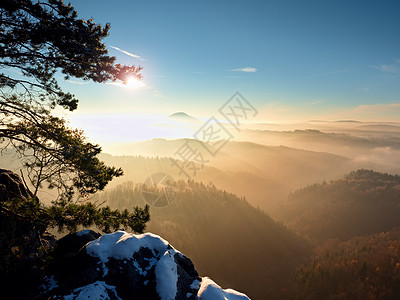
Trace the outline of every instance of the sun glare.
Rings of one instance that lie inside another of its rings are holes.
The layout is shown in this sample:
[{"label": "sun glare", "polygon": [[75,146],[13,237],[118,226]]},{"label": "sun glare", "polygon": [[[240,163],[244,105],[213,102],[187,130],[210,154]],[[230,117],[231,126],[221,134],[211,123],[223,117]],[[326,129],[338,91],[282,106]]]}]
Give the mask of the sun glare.
[{"label": "sun glare", "polygon": [[127,83],[123,86],[130,89],[135,89],[140,88],[145,86],[145,83],[143,81],[139,80],[134,77],[130,77],[127,81]]}]

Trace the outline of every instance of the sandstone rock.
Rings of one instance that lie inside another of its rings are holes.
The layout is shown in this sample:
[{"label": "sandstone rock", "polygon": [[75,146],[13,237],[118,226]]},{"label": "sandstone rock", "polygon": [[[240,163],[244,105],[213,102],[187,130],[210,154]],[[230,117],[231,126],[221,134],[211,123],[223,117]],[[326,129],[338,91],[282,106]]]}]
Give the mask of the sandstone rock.
[{"label": "sandstone rock", "polygon": [[[86,230],[78,233],[68,235],[58,241],[55,251],[58,258],[47,270],[39,299],[86,299],[90,298],[101,299],[143,299],[152,300],[187,299],[191,300],[198,299],[206,300],[223,299],[249,299],[248,297],[232,290],[224,290],[208,278],[202,279],[199,275],[190,259],[185,256],[160,237],[150,233],[135,235],[120,231],[110,234],[106,234],[97,238],[98,234],[90,230]],[[217,294],[222,297],[223,298],[215,298]]]}]

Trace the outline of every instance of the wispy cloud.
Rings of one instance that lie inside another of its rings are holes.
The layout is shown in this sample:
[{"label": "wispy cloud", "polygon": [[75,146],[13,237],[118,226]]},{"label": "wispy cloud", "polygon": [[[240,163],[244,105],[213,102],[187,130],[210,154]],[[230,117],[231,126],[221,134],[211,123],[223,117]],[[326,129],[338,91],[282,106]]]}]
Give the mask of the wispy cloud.
[{"label": "wispy cloud", "polygon": [[310,102],[309,103],[309,104],[314,105],[322,104],[327,102],[327,100],[326,100],[320,99],[322,100],[317,100]]},{"label": "wispy cloud", "polygon": [[252,73],[257,72],[257,68],[251,67],[245,67],[241,68],[238,68],[230,70],[231,71],[237,72],[241,72]]},{"label": "wispy cloud", "polygon": [[391,73],[400,75],[400,66],[392,65],[380,65],[376,66],[372,66],[375,68],[383,72]]},{"label": "wispy cloud", "polygon": [[140,56],[127,51],[126,51],[114,46],[109,46],[112,48],[118,51],[134,58],[138,59],[142,61],[146,61],[146,59],[145,59]]},{"label": "wispy cloud", "polygon": [[259,109],[259,120],[263,120],[269,123],[274,122],[290,122],[288,123],[302,122],[305,120],[348,120],[371,121],[376,122],[380,121],[389,122],[399,122],[400,108],[400,101],[396,101],[387,103],[361,104],[353,107],[344,107],[334,106],[333,102],[326,100],[327,106],[323,105],[312,105],[315,103],[306,103],[309,105],[290,105],[282,104],[284,101],[269,103]]},{"label": "wispy cloud", "polygon": [[164,96],[161,92],[157,90],[153,90],[153,97],[160,98],[164,98]]},{"label": "wispy cloud", "polygon": [[400,103],[396,103],[398,102],[394,103],[386,103],[378,104],[364,105],[360,105],[354,108],[354,111],[363,112],[390,112],[396,110],[400,110]]},{"label": "wispy cloud", "polygon": [[395,59],[396,64],[387,65],[387,64],[376,65],[372,66],[374,68],[379,70],[383,72],[395,74],[400,75],[400,59]]},{"label": "wispy cloud", "polygon": [[69,79],[65,81],[72,84],[84,85],[88,83],[88,82],[79,81],[69,80]]}]

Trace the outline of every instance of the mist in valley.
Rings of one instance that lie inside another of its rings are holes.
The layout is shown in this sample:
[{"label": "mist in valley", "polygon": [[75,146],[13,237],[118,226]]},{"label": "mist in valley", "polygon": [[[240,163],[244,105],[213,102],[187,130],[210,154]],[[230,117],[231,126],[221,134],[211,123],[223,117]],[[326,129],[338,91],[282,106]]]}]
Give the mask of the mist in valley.
[{"label": "mist in valley", "polygon": [[[203,274],[209,274],[225,285],[238,287],[255,299],[296,297],[305,288],[304,283],[296,281],[301,266],[311,272],[308,276],[316,276],[310,265],[317,254],[326,251],[330,253],[332,242],[340,249],[349,243],[355,243],[355,237],[363,237],[364,246],[353,251],[368,251],[362,255],[373,260],[383,253],[373,253],[373,236],[382,232],[390,232],[399,226],[400,182],[397,176],[400,168],[400,126],[395,123],[388,124],[353,122],[312,122],[305,124],[280,124],[275,126],[259,124],[247,128],[236,135],[234,140],[228,142],[213,156],[202,148],[201,142],[193,138],[177,139],[160,138],[114,146],[125,155],[105,154],[101,158],[108,164],[122,167],[126,175],[113,181],[105,191],[95,196],[92,201],[106,202],[116,208],[122,209],[150,204],[152,216],[148,229],[163,236],[191,256]],[[195,169],[187,169],[186,175],[174,162],[183,144],[204,154],[203,161],[192,162]],[[347,265],[334,274],[347,274],[352,284],[359,285],[360,277],[350,277]],[[323,285],[318,276],[312,279],[312,283],[319,286]],[[347,252],[343,250],[337,260],[343,259]],[[369,274],[373,266],[368,266],[364,274]],[[332,294],[336,292],[337,286],[330,287]],[[357,269],[362,267],[363,262],[358,261]],[[315,294],[309,298],[317,299],[320,295]]]},{"label": "mist in valley", "polygon": [[[398,173],[400,169],[400,126],[395,123],[388,124],[353,122],[311,122],[306,124],[252,125],[255,129],[247,128],[235,134],[234,139],[228,143],[214,156],[207,152],[197,139],[166,139],[160,138],[139,142],[115,144],[114,148],[117,155],[104,155],[103,159],[111,165],[123,167],[126,175],[111,182],[109,186],[113,187],[125,181],[142,182],[153,173],[162,172],[169,174],[172,178],[185,180],[190,179],[207,184],[211,182],[220,188],[245,198],[250,203],[275,217],[276,208],[293,191],[304,186],[325,180],[339,179],[351,171],[359,169],[370,169],[381,172]],[[172,163],[171,159],[179,159],[177,152],[186,142],[203,155],[204,163],[195,162],[197,172],[185,175]],[[278,131],[269,129],[276,126],[286,130]],[[260,126],[267,129],[260,130]]]}]

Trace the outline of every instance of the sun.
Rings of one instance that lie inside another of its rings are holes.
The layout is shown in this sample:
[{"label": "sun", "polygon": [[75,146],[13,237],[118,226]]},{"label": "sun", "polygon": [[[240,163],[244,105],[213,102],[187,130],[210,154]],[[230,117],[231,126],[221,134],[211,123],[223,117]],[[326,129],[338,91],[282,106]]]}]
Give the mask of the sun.
[{"label": "sun", "polygon": [[131,89],[135,89],[140,88],[145,86],[145,83],[141,80],[136,79],[138,78],[133,77],[129,77],[126,83],[125,85],[124,83],[124,87]]}]

